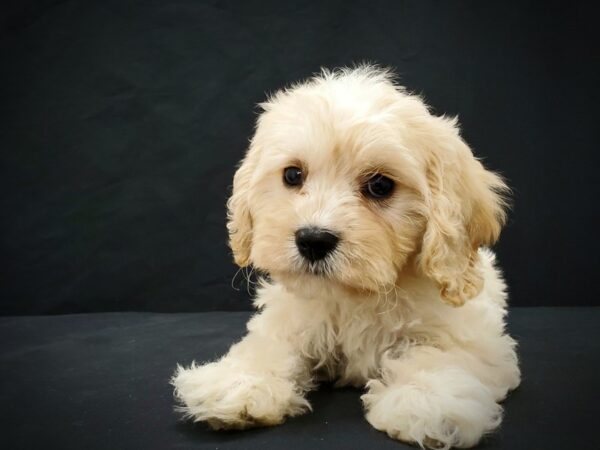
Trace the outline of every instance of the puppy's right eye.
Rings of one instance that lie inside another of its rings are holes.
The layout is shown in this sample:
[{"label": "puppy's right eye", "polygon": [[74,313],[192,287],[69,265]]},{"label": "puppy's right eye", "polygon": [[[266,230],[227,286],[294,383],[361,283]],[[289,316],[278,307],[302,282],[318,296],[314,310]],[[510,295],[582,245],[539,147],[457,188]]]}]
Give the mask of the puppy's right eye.
[{"label": "puppy's right eye", "polygon": [[368,180],[364,189],[365,194],[370,197],[377,200],[385,199],[391,195],[394,189],[394,181],[387,177],[383,175],[379,174],[375,174]]},{"label": "puppy's right eye", "polygon": [[298,186],[302,185],[303,181],[303,174],[301,169],[297,167],[288,167],[284,169],[283,178],[285,184],[289,186]]}]

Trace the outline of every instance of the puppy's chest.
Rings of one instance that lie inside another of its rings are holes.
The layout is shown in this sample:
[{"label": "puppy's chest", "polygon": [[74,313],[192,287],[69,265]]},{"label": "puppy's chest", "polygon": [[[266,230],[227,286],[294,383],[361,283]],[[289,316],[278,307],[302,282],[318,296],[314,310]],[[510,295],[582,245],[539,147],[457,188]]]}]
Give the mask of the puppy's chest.
[{"label": "puppy's chest", "polygon": [[334,337],[331,348],[326,349],[330,352],[331,359],[336,363],[336,372],[341,379],[353,384],[359,384],[376,375],[380,365],[381,357],[387,352],[398,356],[415,341],[410,332],[410,328],[401,321],[394,323],[384,320],[375,314],[349,314],[331,318],[326,326],[332,327],[331,333]]},{"label": "puppy's chest", "polygon": [[363,352],[376,353],[381,353],[399,345],[408,339],[405,328],[391,329],[376,325],[368,325],[364,327],[355,327],[348,329],[341,328],[338,332],[337,337],[337,347],[348,358]]}]

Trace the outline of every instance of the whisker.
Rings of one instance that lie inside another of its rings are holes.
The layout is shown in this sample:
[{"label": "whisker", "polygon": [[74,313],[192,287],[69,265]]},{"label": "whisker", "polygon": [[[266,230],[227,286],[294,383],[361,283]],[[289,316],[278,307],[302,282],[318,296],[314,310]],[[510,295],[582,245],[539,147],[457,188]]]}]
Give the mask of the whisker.
[{"label": "whisker", "polygon": [[240,289],[235,287],[235,281],[238,275],[242,270],[243,268],[240,267],[236,272],[232,278],[231,283],[230,282],[232,289],[233,289],[237,291],[241,290]]}]

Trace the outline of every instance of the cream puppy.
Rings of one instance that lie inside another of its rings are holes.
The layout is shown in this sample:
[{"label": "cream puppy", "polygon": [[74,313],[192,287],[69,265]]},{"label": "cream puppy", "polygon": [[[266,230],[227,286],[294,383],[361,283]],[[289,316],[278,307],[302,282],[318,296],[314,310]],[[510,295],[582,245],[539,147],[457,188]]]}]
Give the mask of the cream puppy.
[{"label": "cream puppy", "polygon": [[205,421],[214,428],[243,428],[276,424],[311,409],[304,395],[321,379],[335,380],[337,385],[363,387],[366,417],[372,426],[399,440],[436,448],[471,447],[501,423],[502,409],[498,403],[521,382],[514,340],[505,333],[506,289],[488,246],[496,242],[505,219],[504,182],[494,173],[485,169],[460,137],[456,119],[433,116],[421,99],[396,85],[387,71],[368,66],[322,73],[312,79],[276,93],[265,104],[249,149],[234,178],[233,193],[228,203],[230,243],[237,265],[252,266],[270,275],[257,292],[257,312],[248,323],[248,334],[218,361],[177,369],[172,382],[184,413],[195,421]]}]

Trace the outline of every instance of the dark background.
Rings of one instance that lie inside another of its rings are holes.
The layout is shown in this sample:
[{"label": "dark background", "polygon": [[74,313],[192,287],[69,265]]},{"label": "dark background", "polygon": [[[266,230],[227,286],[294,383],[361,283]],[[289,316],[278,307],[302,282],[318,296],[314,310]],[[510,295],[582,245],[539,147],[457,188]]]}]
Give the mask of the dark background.
[{"label": "dark background", "polygon": [[245,282],[237,273],[226,245],[225,205],[236,163],[243,155],[256,118],[256,105],[267,93],[326,67],[369,61],[394,67],[409,90],[423,94],[438,113],[459,114],[464,136],[488,167],[502,172],[514,190],[514,205],[509,224],[496,248],[510,287],[512,306],[598,305],[598,144],[599,56],[597,14],[583,3],[524,2],[347,1],[102,1],[33,1],[4,3],[0,17],[0,314],[35,314],[135,310],[166,311],[236,310],[251,308]]}]

